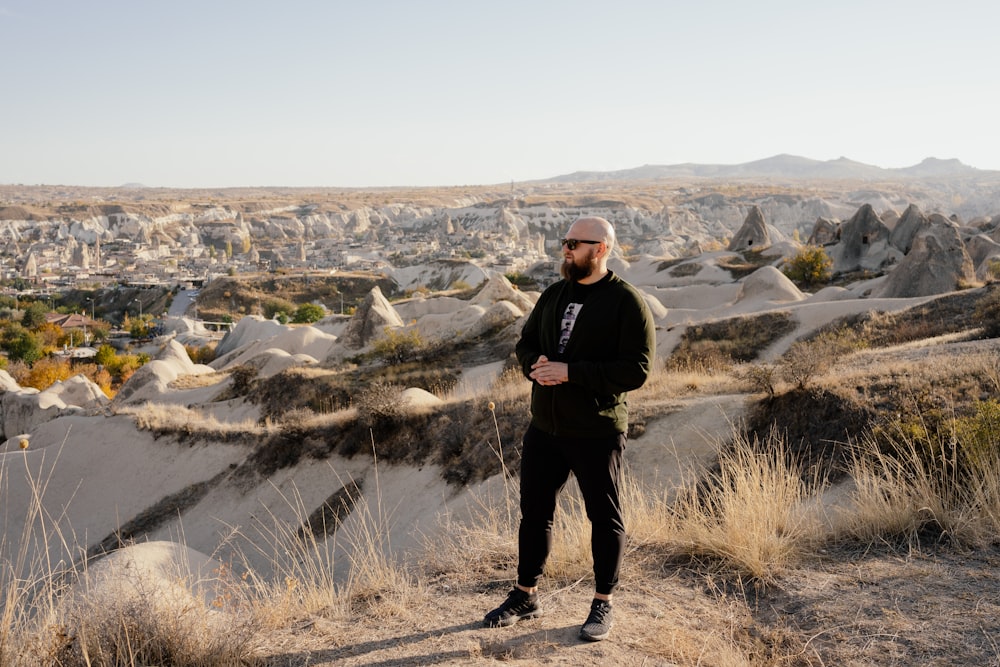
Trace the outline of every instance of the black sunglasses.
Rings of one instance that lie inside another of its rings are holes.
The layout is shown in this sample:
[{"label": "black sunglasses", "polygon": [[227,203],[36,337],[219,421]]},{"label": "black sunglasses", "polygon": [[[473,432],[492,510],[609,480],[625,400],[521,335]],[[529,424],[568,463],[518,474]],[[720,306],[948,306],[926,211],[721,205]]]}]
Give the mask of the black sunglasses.
[{"label": "black sunglasses", "polygon": [[560,241],[561,246],[564,245],[571,251],[573,251],[577,248],[580,243],[590,244],[594,245],[602,243],[602,241],[588,240],[577,239],[569,238],[565,238]]}]

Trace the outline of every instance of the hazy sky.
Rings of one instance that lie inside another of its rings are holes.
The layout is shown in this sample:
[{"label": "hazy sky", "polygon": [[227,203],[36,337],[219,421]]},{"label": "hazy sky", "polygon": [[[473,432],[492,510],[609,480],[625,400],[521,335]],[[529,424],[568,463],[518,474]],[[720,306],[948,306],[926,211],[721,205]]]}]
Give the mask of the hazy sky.
[{"label": "hazy sky", "polygon": [[0,0],[0,183],[96,185],[111,186],[132,182],[165,187],[466,185],[544,178],[579,170],[608,170],[687,162],[735,164],[786,153],[827,161],[841,156],[884,167],[907,167],[927,157],[956,158],[981,169],[1000,169],[1000,54],[996,42],[1000,5],[994,0],[908,1],[716,0],[498,1],[456,0],[279,0]]}]

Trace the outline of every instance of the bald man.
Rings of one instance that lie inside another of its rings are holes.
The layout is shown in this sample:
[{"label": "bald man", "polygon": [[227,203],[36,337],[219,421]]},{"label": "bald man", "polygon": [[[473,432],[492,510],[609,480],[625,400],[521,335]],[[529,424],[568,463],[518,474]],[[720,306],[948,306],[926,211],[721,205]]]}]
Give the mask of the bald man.
[{"label": "bald man", "polygon": [[588,616],[580,631],[580,638],[594,642],[608,637],[613,624],[612,597],[617,586],[626,537],[619,498],[622,453],[625,447],[628,418],[626,394],[645,383],[655,358],[655,330],[651,313],[638,291],[607,268],[608,261],[615,244],[615,230],[607,220],[597,217],[577,218],[561,241],[562,279],[545,290],[529,315],[516,346],[516,355],[526,378],[532,382],[530,423],[523,438],[517,580],[504,602],[484,617],[486,627],[503,627],[544,613],[538,601],[538,586],[552,543],[552,527],[557,498],[571,472],[577,479],[592,526],[592,547],[595,593]]}]

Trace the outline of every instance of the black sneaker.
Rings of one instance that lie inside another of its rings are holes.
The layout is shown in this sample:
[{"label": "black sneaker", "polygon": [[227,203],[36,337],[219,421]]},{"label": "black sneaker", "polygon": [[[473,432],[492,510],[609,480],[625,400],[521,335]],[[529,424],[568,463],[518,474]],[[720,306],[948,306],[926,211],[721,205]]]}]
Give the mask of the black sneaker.
[{"label": "black sneaker", "polygon": [[506,600],[498,607],[484,615],[484,627],[504,627],[512,625],[520,620],[534,618],[542,615],[542,610],[539,605],[537,593],[530,594],[516,587],[508,595]]},{"label": "black sneaker", "polygon": [[599,641],[605,639],[609,634],[613,625],[613,610],[610,602],[596,599],[592,603],[590,612],[586,621],[580,631],[580,638],[589,641]]}]

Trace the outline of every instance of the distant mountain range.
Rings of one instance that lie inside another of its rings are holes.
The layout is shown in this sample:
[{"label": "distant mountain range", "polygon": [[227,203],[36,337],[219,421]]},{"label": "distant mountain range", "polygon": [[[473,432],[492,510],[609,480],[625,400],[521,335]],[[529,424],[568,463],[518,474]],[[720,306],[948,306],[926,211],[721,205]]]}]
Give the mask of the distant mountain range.
[{"label": "distant mountain range", "polygon": [[883,168],[854,161],[844,157],[826,161],[822,161],[786,154],[782,154],[747,163],[732,165],[687,163],[672,165],[646,165],[634,168],[607,172],[589,171],[580,171],[547,179],[542,182],[565,183],[610,180],[645,180],[699,178],[758,179],[826,179],[867,180],[928,179],[955,178],[986,175],[1000,177],[1000,172],[981,170],[967,165],[956,159],[927,158],[917,165],[903,168]]}]

